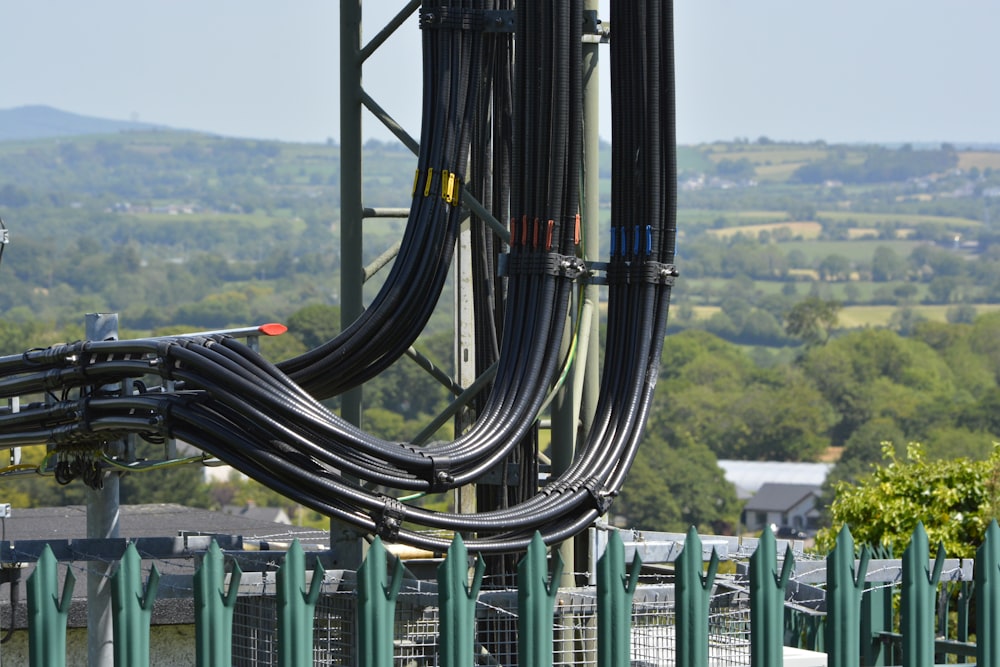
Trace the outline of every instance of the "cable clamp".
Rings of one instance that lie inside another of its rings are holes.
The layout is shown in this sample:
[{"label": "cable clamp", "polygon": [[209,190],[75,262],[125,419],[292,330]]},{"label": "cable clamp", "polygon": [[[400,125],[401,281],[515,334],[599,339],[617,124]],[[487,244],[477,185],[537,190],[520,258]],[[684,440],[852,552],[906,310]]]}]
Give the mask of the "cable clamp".
[{"label": "cable clamp", "polygon": [[643,282],[670,286],[674,285],[679,273],[675,265],[656,262],[645,262],[637,267],[639,275],[636,277]]},{"label": "cable clamp", "polygon": [[405,505],[396,499],[391,497],[384,497],[383,506],[379,515],[376,521],[376,532],[379,537],[388,542],[395,542],[405,517]]},{"label": "cable clamp", "polygon": [[442,173],[442,198],[453,207],[458,205],[460,196],[461,178],[454,172],[444,170]]},{"label": "cable clamp", "polygon": [[516,24],[514,10],[489,10],[449,7],[434,7],[422,9],[420,15],[419,28],[424,29],[438,29],[489,32],[514,32]]},{"label": "cable clamp", "polygon": [[454,478],[450,471],[451,466],[450,457],[446,455],[429,456],[431,463],[430,493],[436,493],[445,491],[451,488],[454,481]]},{"label": "cable clamp", "polygon": [[506,261],[501,263],[504,275],[510,276],[518,274],[527,275],[549,275],[565,277],[575,281],[587,272],[587,267],[583,260],[575,256],[566,255],[548,252],[505,254]]},{"label": "cable clamp", "polygon": [[616,494],[602,486],[598,479],[592,477],[586,480],[583,485],[593,500],[595,509],[602,515],[606,513],[610,508]]}]

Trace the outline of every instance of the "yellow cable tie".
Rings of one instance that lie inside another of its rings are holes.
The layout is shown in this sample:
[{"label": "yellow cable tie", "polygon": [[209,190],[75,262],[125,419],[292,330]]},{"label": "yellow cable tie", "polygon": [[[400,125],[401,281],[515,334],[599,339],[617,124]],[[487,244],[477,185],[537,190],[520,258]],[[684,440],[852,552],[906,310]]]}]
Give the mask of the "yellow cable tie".
[{"label": "yellow cable tie", "polygon": [[457,206],[459,201],[459,190],[461,181],[454,172],[444,172],[447,176],[447,184],[443,179],[442,195],[445,201],[452,206]]},{"label": "yellow cable tie", "polygon": [[411,197],[416,194],[420,176],[420,170],[418,167],[415,172],[412,190]]},{"label": "yellow cable tie", "polygon": [[433,168],[429,168],[427,174],[424,190],[424,195],[425,197],[429,196],[431,188],[431,183],[433,175]]}]

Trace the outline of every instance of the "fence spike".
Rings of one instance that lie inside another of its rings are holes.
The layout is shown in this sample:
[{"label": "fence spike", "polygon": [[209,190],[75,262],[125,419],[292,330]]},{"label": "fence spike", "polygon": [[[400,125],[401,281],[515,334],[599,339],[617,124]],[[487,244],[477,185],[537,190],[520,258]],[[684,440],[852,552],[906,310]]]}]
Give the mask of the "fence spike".
[{"label": "fence spike", "polygon": [[559,582],[563,568],[562,556],[557,552],[552,554],[553,568],[550,574],[547,562],[547,548],[540,534],[536,531],[524,557],[518,562],[518,645],[519,665],[526,667],[541,667],[552,665],[554,640],[553,617]]},{"label": "fence spike", "polygon": [[387,581],[387,552],[380,538],[376,536],[371,545],[364,561],[358,571],[358,583],[357,614],[359,645],[356,660],[363,667],[392,667],[393,660],[394,617],[396,602],[402,583],[403,565],[397,557],[391,581]]},{"label": "fence spike", "polygon": [[794,564],[791,549],[787,550],[784,564],[779,575],[776,570],[776,539],[769,527],[765,527],[762,533],[756,549],[750,558],[751,657],[751,667],[780,667],[783,663],[784,603],[784,586],[787,582]]},{"label": "fence spike", "polygon": [[305,555],[297,538],[286,553],[284,562],[275,575],[279,609],[277,626],[278,636],[278,666],[283,667],[294,667],[312,663],[314,606],[318,597],[324,574],[322,566],[318,561],[312,575],[312,585],[307,593],[304,587],[305,573]]},{"label": "fence spike", "polygon": [[641,567],[641,559],[637,552],[634,556],[630,573],[626,575],[625,568],[624,545],[618,531],[612,531],[604,552],[597,564],[597,585],[598,667],[612,667],[629,664],[630,652],[631,610],[634,593]]},{"label": "fence spike", "polygon": [[826,643],[829,667],[849,667],[858,665],[861,652],[861,606],[870,552],[866,545],[862,550],[859,561],[855,570],[855,543],[848,527],[844,525],[838,535],[835,546],[827,557],[827,590]]},{"label": "fence spike", "polygon": [[900,608],[901,632],[903,636],[902,651],[903,663],[914,667],[928,667],[934,664],[934,629],[935,595],[944,558],[944,544],[940,544],[932,574],[929,567],[929,540],[922,522],[918,522],[913,532],[910,543],[904,552],[902,561],[903,575],[901,603]]},{"label": "fence spike", "polygon": [[482,556],[478,556],[471,584],[467,583],[469,579],[468,553],[461,536],[456,534],[443,563],[438,567],[440,632],[440,664],[444,667],[465,667],[474,664],[474,652],[476,604],[485,566]]},{"label": "fence spike", "polygon": [[225,588],[225,565],[224,556],[217,542],[213,539],[199,567],[194,574],[196,665],[200,667],[229,667],[232,663],[232,632],[233,618],[242,572],[238,563],[234,561],[228,591]]},{"label": "fence spike", "polygon": [[76,579],[71,570],[68,569],[60,597],[58,582],[58,564],[49,545],[45,545],[35,568],[26,581],[28,618],[29,667],[64,667],[66,663],[66,627]]},{"label": "fence spike", "polygon": [[112,614],[113,630],[113,652],[115,664],[133,667],[141,667],[150,663],[149,644],[151,618],[159,581],[159,573],[154,563],[145,587],[142,581],[142,560],[134,544],[129,543],[111,579]]},{"label": "fence spike", "polygon": [[683,548],[675,564],[676,572],[676,619],[677,637],[676,660],[678,667],[709,667],[709,615],[711,594],[719,562],[718,552],[713,548],[707,572],[703,574],[703,545],[696,529],[692,526],[688,531]]}]

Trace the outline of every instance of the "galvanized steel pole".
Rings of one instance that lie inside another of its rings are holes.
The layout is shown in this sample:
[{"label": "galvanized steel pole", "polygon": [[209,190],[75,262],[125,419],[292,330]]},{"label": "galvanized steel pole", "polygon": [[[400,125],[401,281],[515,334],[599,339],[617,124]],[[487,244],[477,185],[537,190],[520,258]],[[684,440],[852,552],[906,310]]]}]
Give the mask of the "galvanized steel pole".
[{"label": "galvanized steel pole", "polygon": [[[110,576],[112,571],[112,562],[88,561],[87,582],[88,662],[89,667],[103,667],[114,663],[113,625],[112,621]],[[88,488],[86,495],[87,501],[87,539],[113,539],[119,537],[120,518],[119,497],[119,477],[117,473],[103,474],[103,488],[98,490]],[[87,340],[98,341],[119,340],[118,314],[92,314],[85,315],[85,333]]]}]

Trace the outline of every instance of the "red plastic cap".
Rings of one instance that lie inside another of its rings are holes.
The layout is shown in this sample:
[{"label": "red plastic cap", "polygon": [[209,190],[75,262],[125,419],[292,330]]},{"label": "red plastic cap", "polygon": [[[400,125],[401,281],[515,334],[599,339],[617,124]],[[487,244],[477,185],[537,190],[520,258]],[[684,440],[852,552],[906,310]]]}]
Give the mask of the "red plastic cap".
[{"label": "red plastic cap", "polygon": [[288,330],[285,325],[278,323],[268,323],[258,327],[258,329],[262,334],[270,336],[276,336],[284,333]]}]

